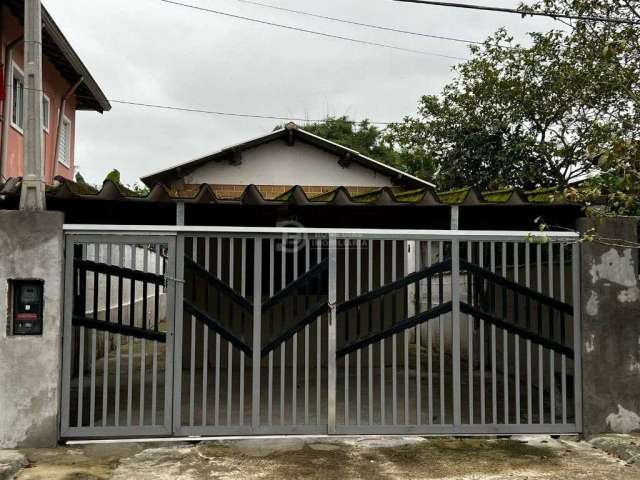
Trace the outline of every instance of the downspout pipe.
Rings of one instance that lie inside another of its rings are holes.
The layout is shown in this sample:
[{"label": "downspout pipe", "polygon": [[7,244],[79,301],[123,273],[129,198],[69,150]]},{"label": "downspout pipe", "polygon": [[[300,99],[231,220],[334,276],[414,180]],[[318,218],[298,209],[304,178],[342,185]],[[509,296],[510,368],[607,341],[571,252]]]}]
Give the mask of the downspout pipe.
[{"label": "downspout pipe", "polygon": [[5,86],[5,92],[2,110],[2,128],[0,140],[1,145],[0,162],[0,176],[5,177],[8,152],[8,138],[11,119],[10,118],[11,106],[13,102],[13,49],[25,39],[22,35],[6,45],[5,53],[4,72]]},{"label": "downspout pipe", "polygon": [[58,119],[56,135],[55,147],[54,152],[54,162],[52,170],[51,184],[53,182],[56,176],[56,172],[59,161],[59,147],[61,139],[61,134],[62,130],[61,127],[63,120],[65,110],[67,101],[75,92],[79,86],[83,83],[85,77],[80,77],[78,81],[69,88],[62,97],[61,104],[58,115]]}]

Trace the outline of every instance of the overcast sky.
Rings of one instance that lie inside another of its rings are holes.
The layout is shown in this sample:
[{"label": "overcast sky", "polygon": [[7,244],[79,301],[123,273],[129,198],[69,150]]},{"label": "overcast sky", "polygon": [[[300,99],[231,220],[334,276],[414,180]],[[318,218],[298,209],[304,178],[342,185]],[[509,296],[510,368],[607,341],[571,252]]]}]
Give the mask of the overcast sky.
[{"label": "overcast sky", "polygon": [[[248,22],[168,4],[155,0],[42,0],[109,98],[200,109],[314,119],[332,115],[347,115],[356,120],[395,121],[414,113],[421,94],[437,94],[451,78],[454,60],[358,44]],[[157,110],[113,103],[113,109],[103,115],[92,112],[77,113],[76,166],[89,181],[100,183],[108,171],[117,167],[128,184],[142,176],[273,130],[276,121]],[[555,25],[551,19],[523,19],[514,15],[399,3],[389,0],[256,0],[264,3],[374,24],[439,35],[481,40],[503,25],[524,42],[528,31],[549,29]],[[469,56],[464,44],[373,30],[269,9],[232,0],[179,0],[185,3],[317,31],[459,57]],[[457,0],[479,4],[516,7],[518,0]]]}]

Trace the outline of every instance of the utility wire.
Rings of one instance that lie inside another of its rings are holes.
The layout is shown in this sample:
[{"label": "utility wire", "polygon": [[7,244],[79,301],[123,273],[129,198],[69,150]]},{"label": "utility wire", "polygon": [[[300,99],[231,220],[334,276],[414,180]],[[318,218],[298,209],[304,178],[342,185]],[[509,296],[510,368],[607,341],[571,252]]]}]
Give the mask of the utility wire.
[{"label": "utility wire", "polygon": [[482,45],[483,42],[454,37],[450,37],[406,30],[395,28],[382,26],[334,17],[317,14],[305,11],[297,10],[259,2],[250,0],[236,0],[238,2],[277,10],[316,18],[338,22],[353,25],[380,30],[417,36],[470,44],[475,44]]},{"label": "utility wire", "polygon": [[[298,117],[292,117],[264,114],[256,114],[229,112],[210,110],[198,108],[191,108],[157,104],[139,102],[126,100],[113,99],[109,99],[109,102],[126,105],[133,106],[186,112],[235,117],[261,119],[301,122],[322,122],[327,119],[313,119]],[[369,121],[370,124],[383,125],[388,125],[395,122],[389,122]],[[355,124],[361,123],[360,121],[346,120],[350,123]]]},{"label": "utility wire", "polygon": [[428,0],[393,0],[397,2],[410,3],[429,5],[458,8],[516,14],[523,16],[527,15],[549,17],[556,19],[561,18],[586,21],[636,25],[640,25],[638,21],[615,17],[585,16],[565,14],[558,12],[539,12],[509,8],[487,6],[466,4],[451,2]]},{"label": "utility wire", "polygon": [[347,37],[286,25],[224,12],[171,0],[157,0],[163,3],[187,8],[199,11],[228,17],[246,21],[300,32],[329,38],[338,39],[361,44],[386,48],[401,51],[456,60],[466,61],[467,59],[460,57],[443,54],[438,53],[412,49],[393,45]]},{"label": "utility wire", "polygon": [[[118,104],[147,108],[193,113],[242,118],[247,118],[301,122],[312,122],[317,123],[326,121],[328,118],[310,118],[287,116],[271,114],[263,114],[243,113],[212,110],[201,108],[197,108],[183,107],[171,105],[141,102],[132,100],[116,99],[107,99],[108,102]],[[366,119],[369,124],[386,126],[398,122],[391,122],[373,121]],[[44,94],[52,96],[54,93],[43,89],[31,89],[25,86],[24,90],[40,91]],[[95,98],[87,95],[75,94],[76,97],[91,100]],[[361,120],[350,120],[346,119],[346,123],[357,124],[363,123]]]}]

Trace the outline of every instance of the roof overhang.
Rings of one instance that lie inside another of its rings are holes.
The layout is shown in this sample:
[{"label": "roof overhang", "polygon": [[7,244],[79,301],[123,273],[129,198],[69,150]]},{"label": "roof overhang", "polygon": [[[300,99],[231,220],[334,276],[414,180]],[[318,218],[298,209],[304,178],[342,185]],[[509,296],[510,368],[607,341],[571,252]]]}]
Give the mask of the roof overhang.
[{"label": "roof overhang", "polygon": [[390,178],[395,184],[402,185],[408,188],[419,188],[432,187],[436,185],[361,154],[356,151],[310,133],[290,122],[286,127],[232,146],[227,147],[217,152],[179,164],[140,178],[147,186],[152,187],[159,183],[171,184],[172,182],[181,178],[208,162],[229,159],[241,152],[280,139],[288,142],[300,141],[334,154],[340,158],[348,158],[348,161],[358,163],[379,173]]},{"label": "roof overhang", "polygon": [[[92,110],[102,113],[111,109],[111,105],[103,92],[89,71],[44,6],[42,10],[43,34],[43,55],[49,59],[67,82],[72,86],[82,78],[82,82],[75,92],[77,102],[76,109],[81,110]],[[1,3],[7,6],[9,11],[24,25],[24,0],[3,0]]]}]

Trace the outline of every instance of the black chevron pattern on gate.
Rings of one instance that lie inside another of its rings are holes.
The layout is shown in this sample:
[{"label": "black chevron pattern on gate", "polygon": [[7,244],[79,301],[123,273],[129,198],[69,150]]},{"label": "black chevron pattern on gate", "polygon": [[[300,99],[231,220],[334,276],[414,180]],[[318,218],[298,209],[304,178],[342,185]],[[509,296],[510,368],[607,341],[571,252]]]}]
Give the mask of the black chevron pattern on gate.
[{"label": "black chevron pattern on gate", "polygon": [[253,303],[235,291],[232,287],[186,255],[184,259],[185,273],[185,289],[183,301],[183,307],[185,312],[191,315],[211,330],[217,333],[224,339],[249,356],[253,355],[251,346],[253,325]]},{"label": "black chevron pattern on gate", "polygon": [[[448,259],[408,275],[401,279],[382,286],[337,305],[340,325],[343,331],[339,333],[337,356],[341,357],[420,324],[453,311],[452,301],[444,301],[443,275],[451,273],[452,260]],[[467,302],[460,301],[460,312],[470,316],[477,322],[481,320],[570,358],[574,357],[574,350],[566,344],[567,334],[566,317],[573,314],[573,306],[512,281],[474,264],[460,260],[460,275],[466,277],[467,291]],[[414,285],[416,298],[420,298],[420,289],[426,285],[427,293],[427,306],[416,303],[415,314],[409,316],[407,286]],[[432,294],[436,290],[437,301],[432,304]]]},{"label": "black chevron pattern on gate", "polygon": [[323,291],[322,285],[328,283],[328,272],[329,260],[326,258],[319,263],[301,275],[272,296],[262,304],[262,324],[267,333],[263,335],[261,354],[263,357],[275,349],[323,315],[329,311],[326,295],[319,293]]},{"label": "black chevron pattern on gate", "polygon": [[574,351],[567,343],[567,338],[572,339],[572,334],[567,335],[567,317],[573,316],[573,307],[566,303],[522,285],[469,262],[460,260],[460,269],[467,275],[467,302],[461,302],[461,312],[472,316],[476,321],[481,319],[504,330],[571,358],[574,356]]}]

